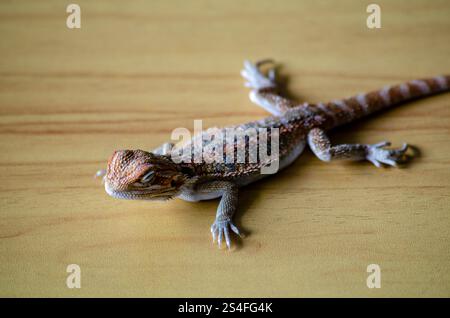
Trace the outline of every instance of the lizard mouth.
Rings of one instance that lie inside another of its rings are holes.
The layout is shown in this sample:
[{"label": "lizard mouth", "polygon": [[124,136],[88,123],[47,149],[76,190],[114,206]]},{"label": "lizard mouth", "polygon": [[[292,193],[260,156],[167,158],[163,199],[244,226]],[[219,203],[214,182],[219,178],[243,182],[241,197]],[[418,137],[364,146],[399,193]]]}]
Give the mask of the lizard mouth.
[{"label": "lizard mouth", "polygon": [[145,200],[164,201],[172,198],[176,195],[177,189],[171,187],[157,192],[153,191],[145,191],[143,188],[138,191],[132,191],[134,190],[126,191],[119,191],[112,189],[108,183],[109,182],[105,182],[105,192],[112,197],[120,199],[128,199],[137,200],[135,199]]}]

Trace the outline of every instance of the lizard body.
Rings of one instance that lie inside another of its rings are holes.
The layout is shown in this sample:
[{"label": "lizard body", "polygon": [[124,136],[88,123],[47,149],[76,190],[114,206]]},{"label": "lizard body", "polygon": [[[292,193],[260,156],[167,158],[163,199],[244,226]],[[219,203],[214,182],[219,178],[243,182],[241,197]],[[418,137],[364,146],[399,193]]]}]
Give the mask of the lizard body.
[{"label": "lizard body", "polygon": [[[403,159],[408,147],[406,143],[401,149],[385,149],[391,143],[383,142],[372,145],[362,144],[342,144],[333,146],[326,135],[326,131],[402,102],[450,90],[450,76],[440,76],[428,79],[415,80],[394,86],[386,86],[380,90],[326,103],[311,104],[307,103],[299,104],[281,95],[275,77],[275,73],[273,67],[265,76],[260,69],[261,65],[271,61],[262,61],[255,64],[246,61],[241,74],[246,80],[246,86],[251,87],[250,100],[270,112],[272,116],[245,124],[221,128],[211,128],[196,136],[189,142],[180,146],[167,143],[150,152],[139,150],[122,150],[114,152],[109,160],[104,179],[106,192],[113,197],[127,199],[166,200],[176,197],[189,201],[195,201],[221,198],[217,211],[216,219],[211,228],[213,240],[217,239],[220,247],[223,239],[230,248],[230,230],[240,236],[240,232],[232,220],[236,208],[239,188],[262,178],[261,169],[277,161],[280,170],[292,163],[302,152],[307,145],[320,160],[327,161],[337,159],[368,160],[378,167],[384,164],[394,166]],[[271,129],[276,129],[278,140],[278,157],[259,157],[252,161],[248,152],[242,162],[226,162],[225,153],[233,153],[235,159],[239,149],[250,149],[257,140],[260,129],[267,129],[268,139],[275,138]],[[246,132],[246,137],[242,139],[234,138],[225,143],[217,135],[226,136],[228,129]],[[173,153],[187,153],[181,162],[174,162]],[[217,160],[217,149],[221,149],[219,156],[221,160]],[[199,162],[194,160],[199,155],[203,159]],[[196,143],[202,143],[202,148],[195,147]]]}]

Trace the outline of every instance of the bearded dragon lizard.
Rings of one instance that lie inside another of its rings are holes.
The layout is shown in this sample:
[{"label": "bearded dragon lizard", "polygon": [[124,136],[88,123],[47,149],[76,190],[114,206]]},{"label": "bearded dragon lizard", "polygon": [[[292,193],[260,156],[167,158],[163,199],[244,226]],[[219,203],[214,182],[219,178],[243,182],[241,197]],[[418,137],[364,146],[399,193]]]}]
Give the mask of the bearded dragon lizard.
[{"label": "bearded dragon lizard", "polygon": [[[408,148],[407,143],[398,149],[385,149],[391,144],[385,141],[374,144],[344,144],[332,145],[326,132],[335,127],[352,122],[362,117],[403,102],[450,90],[450,76],[439,76],[427,79],[410,81],[396,86],[386,86],[380,90],[330,102],[313,104],[307,103],[300,104],[282,95],[276,79],[274,66],[266,72],[261,71],[261,66],[272,61],[264,60],[254,64],[246,61],[241,74],[246,81],[245,86],[252,88],[249,95],[251,101],[268,111],[273,116],[233,127],[237,129],[256,128],[278,128],[279,134],[279,168],[283,169],[294,161],[302,152],[307,145],[320,160],[327,162],[338,159],[367,160],[371,162],[377,167],[384,165],[395,166],[402,161]],[[255,162],[231,163],[202,161],[176,163],[171,156],[175,150],[185,147],[193,148],[193,142],[180,146],[168,142],[150,152],[139,150],[123,150],[115,151],[109,160],[103,178],[106,192],[112,197],[126,199],[165,200],[177,197],[187,201],[195,201],[221,198],[219,203],[215,220],[211,227],[213,242],[217,241],[220,248],[224,238],[228,249],[231,244],[231,232],[241,235],[239,229],[233,222],[233,216],[237,208],[239,188],[262,178],[260,167],[271,163],[259,161]],[[220,141],[206,138],[218,129],[209,129],[193,139],[202,138],[202,143],[210,145]],[[243,147],[248,147],[249,138],[231,145],[234,151]],[[203,152],[203,158],[208,155]]]}]

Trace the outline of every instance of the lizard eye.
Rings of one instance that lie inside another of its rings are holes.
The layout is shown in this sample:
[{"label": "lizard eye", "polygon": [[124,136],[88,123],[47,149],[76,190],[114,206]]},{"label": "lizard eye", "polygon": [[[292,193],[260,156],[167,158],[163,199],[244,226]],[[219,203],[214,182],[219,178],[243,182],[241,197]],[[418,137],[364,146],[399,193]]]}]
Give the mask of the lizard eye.
[{"label": "lizard eye", "polygon": [[146,173],[141,179],[141,183],[148,183],[153,180],[154,176],[154,171],[150,171]]}]

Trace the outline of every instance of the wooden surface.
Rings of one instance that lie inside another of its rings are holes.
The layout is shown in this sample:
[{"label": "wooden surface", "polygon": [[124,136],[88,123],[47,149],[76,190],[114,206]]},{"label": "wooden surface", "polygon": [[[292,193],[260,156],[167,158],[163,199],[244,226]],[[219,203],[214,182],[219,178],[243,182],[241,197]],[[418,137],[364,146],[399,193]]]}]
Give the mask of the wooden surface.
[{"label": "wooden surface", "polygon": [[[0,199],[0,296],[347,296],[450,296],[450,133],[450,93],[414,102],[335,132],[333,142],[376,142],[387,139],[398,145],[405,140],[420,148],[422,155],[403,169],[377,169],[368,163],[323,163],[307,152],[286,171],[242,190],[237,223],[250,234],[230,253],[211,245],[209,227],[214,218],[217,200],[195,204],[176,200],[165,203],[123,201],[110,198],[93,176],[115,149],[132,148],[150,149],[169,139],[172,128],[181,127],[193,128],[193,119],[204,119],[204,126],[232,124],[261,118],[267,114],[249,101],[239,73],[243,59],[275,58],[283,64],[282,73],[290,78],[289,89],[297,99],[317,102],[342,97],[415,78],[450,73],[450,3],[446,1],[377,1],[382,7],[382,29],[370,31],[366,26],[366,1],[318,2],[314,1],[204,1],[77,1],[82,11],[82,29],[67,30],[64,1],[0,1]],[[74,263],[81,266],[82,289],[66,288],[66,265]],[[372,263],[381,265],[382,289],[368,289],[366,266]]]}]

